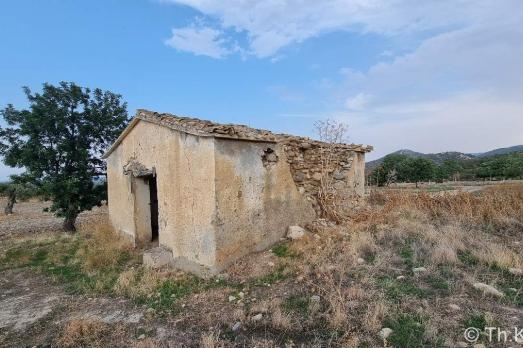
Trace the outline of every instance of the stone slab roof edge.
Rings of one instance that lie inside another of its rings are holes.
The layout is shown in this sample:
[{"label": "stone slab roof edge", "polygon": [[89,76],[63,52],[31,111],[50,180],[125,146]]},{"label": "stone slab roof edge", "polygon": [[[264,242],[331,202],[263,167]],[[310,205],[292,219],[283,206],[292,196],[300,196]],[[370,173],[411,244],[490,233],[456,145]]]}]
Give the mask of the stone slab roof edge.
[{"label": "stone slab roof edge", "polygon": [[[271,131],[253,128],[244,125],[226,124],[221,124],[206,120],[189,117],[175,115],[167,113],[159,113],[142,109],[138,109],[135,116],[119,137],[103,156],[105,160],[116,148],[140,120],[152,123],[178,131],[197,136],[204,137],[213,137],[223,139],[245,141],[277,143],[304,142],[308,142],[313,145],[320,146],[326,143],[305,137],[284,134],[272,133]],[[361,144],[336,144],[335,146],[343,147],[356,152],[369,152],[373,150],[372,146],[365,146]]]}]

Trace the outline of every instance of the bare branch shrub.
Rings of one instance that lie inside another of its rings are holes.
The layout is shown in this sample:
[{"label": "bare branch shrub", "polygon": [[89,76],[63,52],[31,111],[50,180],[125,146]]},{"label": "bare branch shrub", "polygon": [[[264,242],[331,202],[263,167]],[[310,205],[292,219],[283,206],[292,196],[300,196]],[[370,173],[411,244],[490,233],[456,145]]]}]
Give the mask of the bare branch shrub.
[{"label": "bare branch shrub", "polygon": [[336,120],[328,119],[315,122],[314,127],[315,131],[319,138],[319,140],[326,144],[320,148],[321,170],[321,174],[320,187],[318,193],[318,202],[325,217],[339,223],[343,220],[341,210],[343,202],[342,195],[334,188],[334,179],[332,174],[335,169],[335,150],[336,146],[345,140],[348,129],[348,125]]}]

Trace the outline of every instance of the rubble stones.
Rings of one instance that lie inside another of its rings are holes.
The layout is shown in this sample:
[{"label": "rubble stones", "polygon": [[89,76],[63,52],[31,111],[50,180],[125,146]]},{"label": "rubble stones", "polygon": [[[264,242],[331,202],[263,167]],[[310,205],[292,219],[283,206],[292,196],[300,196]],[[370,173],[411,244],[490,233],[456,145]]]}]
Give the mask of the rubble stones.
[{"label": "rubble stones", "polygon": [[300,239],[305,235],[305,231],[302,227],[298,226],[289,226],[288,229],[287,234],[287,238],[294,240],[299,239]]},{"label": "rubble stones", "polygon": [[384,328],[380,331],[380,335],[385,341],[393,332],[393,330],[389,328]]},{"label": "rubble stones", "polygon": [[483,283],[477,282],[478,283],[474,283],[473,286],[474,288],[481,291],[485,294],[491,295],[497,297],[504,297],[504,294],[492,286]]}]

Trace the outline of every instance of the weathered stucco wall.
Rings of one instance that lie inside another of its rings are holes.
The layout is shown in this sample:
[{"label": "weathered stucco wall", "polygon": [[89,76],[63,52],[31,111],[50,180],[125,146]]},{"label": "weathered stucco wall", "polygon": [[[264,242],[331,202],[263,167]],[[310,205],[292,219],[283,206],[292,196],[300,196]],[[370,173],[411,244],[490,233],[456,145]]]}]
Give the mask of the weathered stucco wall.
[{"label": "weathered stucco wall", "polygon": [[[202,275],[215,274],[240,257],[250,252],[265,249],[283,237],[289,225],[305,225],[323,214],[317,200],[323,176],[327,176],[337,192],[350,203],[364,194],[364,153],[372,148],[360,145],[328,144],[306,138],[272,133],[243,126],[220,125],[207,121],[148,112],[142,110],[111,149],[107,157],[109,209],[110,219],[115,228],[128,236],[138,245],[145,245],[151,236],[149,206],[149,182],[139,176],[152,173],[156,174],[159,218],[159,244],[171,250],[175,266]],[[325,155],[330,159],[325,167]]]},{"label": "weathered stucco wall", "polygon": [[149,169],[155,168],[157,179],[159,222],[159,243],[171,249],[174,257],[181,267],[196,267],[200,265],[211,268],[214,264],[215,254],[214,229],[212,223],[214,216],[215,199],[214,192],[214,141],[212,137],[201,137],[179,132],[147,122],[143,121],[137,123],[124,140],[107,158],[108,170],[108,194],[110,219],[116,229],[133,236],[137,236],[135,217],[133,213],[135,209],[134,194],[131,188],[133,180],[143,180],[138,178],[133,179],[128,175],[123,175],[123,167],[131,160],[142,164]]},{"label": "weathered stucco wall", "polygon": [[304,225],[314,219],[314,211],[304,195],[300,194],[294,182],[281,145],[272,143],[230,140],[217,138],[215,142],[216,194],[216,213],[214,221],[216,232],[217,253],[216,258],[217,268],[221,269],[239,257],[255,250],[263,250],[284,236],[289,225]]}]

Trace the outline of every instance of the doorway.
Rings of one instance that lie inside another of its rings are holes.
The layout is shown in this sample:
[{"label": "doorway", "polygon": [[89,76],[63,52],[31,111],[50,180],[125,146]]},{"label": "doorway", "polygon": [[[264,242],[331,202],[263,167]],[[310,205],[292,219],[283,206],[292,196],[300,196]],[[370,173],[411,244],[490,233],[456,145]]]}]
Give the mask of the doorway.
[{"label": "doorway", "polygon": [[157,182],[157,176],[150,176],[147,178],[149,189],[149,193],[150,201],[149,199],[150,209],[151,236],[151,241],[154,242],[158,241],[159,235],[158,214],[158,205]]}]

